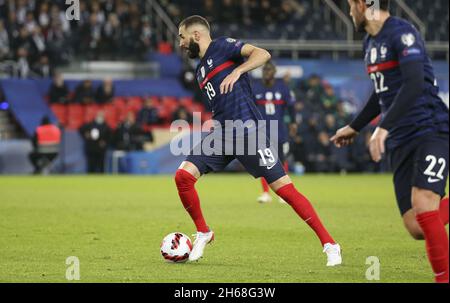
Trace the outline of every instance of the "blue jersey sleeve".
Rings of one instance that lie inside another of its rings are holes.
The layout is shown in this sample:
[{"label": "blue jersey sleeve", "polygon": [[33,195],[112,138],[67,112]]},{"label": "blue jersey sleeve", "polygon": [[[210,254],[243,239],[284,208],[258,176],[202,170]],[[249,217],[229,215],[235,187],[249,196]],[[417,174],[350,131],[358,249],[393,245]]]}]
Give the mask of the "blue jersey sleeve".
[{"label": "blue jersey sleeve", "polygon": [[229,59],[242,59],[243,57],[241,54],[242,47],[245,46],[243,42],[232,38],[228,38],[224,37],[224,38],[219,39],[219,46],[223,52],[224,55]]},{"label": "blue jersey sleeve", "polygon": [[420,34],[413,26],[400,28],[393,36],[392,45],[397,57],[400,64],[407,62],[414,61],[423,61],[426,55],[425,46],[422,38]]}]

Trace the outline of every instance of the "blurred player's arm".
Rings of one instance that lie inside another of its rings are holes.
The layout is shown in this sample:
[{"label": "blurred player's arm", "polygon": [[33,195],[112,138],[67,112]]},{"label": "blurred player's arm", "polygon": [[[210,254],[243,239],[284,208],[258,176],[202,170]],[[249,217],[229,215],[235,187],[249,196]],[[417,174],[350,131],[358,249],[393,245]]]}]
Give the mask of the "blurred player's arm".
[{"label": "blurred player's arm", "polygon": [[361,111],[354,119],[350,124],[338,130],[336,134],[330,139],[337,147],[341,147],[349,145],[353,143],[354,139],[362,129],[366,126],[381,113],[381,111],[379,103],[379,99],[377,95],[374,90],[369,100]]},{"label": "blurred player's arm", "polygon": [[241,53],[242,56],[248,58],[246,61],[235,69],[224,79],[220,86],[221,94],[225,94],[232,91],[234,85],[240,77],[243,74],[264,65],[267,62],[271,59],[271,55],[267,50],[254,46],[250,44],[246,44],[242,46]]}]

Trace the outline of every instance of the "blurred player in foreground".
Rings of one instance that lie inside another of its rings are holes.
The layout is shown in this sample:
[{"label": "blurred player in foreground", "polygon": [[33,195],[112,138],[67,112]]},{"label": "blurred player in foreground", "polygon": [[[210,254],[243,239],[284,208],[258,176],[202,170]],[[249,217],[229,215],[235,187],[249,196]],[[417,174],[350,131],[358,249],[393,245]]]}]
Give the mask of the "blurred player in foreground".
[{"label": "blurred player in foreground", "polygon": [[449,283],[449,241],[445,227],[449,219],[448,197],[444,199],[448,173],[449,147],[449,124],[448,109],[438,95],[438,89],[430,58],[427,54],[424,42],[420,34],[413,25],[402,19],[390,16],[389,11],[389,0],[378,0],[372,7],[368,7],[365,0],[349,0],[350,12],[357,30],[368,32],[364,44],[365,60],[367,72],[374,83],[374,91],[367,104],[350,125],[339,130],[331,140],[339,147],[351,144],[360,130],[381,113],[381,120],[370,141],[370,152],[373,160],[379,162],[387,151],[389,153],[391,165],[394,171],[394,185],[398,204],[406,228],[415,240],[425,239],[428,257],[435,275],[435,282]]},{"label": "blurred player in foreground", "polygon": [[203,216],[198,195],[194,185],[201,176],[212,171],[222,171],[233,159],[237,159],[243,164],[247,171],[255,177],[264,177],[273,191],[291,205],[298,215],[313,229],[320,240],[328,259],[327,266],[334,266],[342,263],[340,247],[333,239],[321,222],[310,202],[296,190],[290,179],[286,174],[271,145],[263,150],[246,150],[244,154],[237,153],[234,149],[232,154],[225,153],[222,147],[226,149],[231,145],[236,147],[236,143],[244,141],[253,133],[258,132],[256,124],[263,119],[255,104],[249,79],[248,72],[265,64],[272,57],[266,50],[228,38],[211,39],[209,23],[202,16],[192,16],[180,22],[179,29],[180,47],[187,52],[190,58],[201,58],[196,71],[196,77],[203,94],[210,101],[213,111],[213,119],[226,129],[226,121],[249,121],[249,127],[244,134],[232,134],[231,139],[222,140],[221,148],[217,147],[217,153],[206,155],[200,144],[200,153],[195,152],[196,146],[187,158],[180,166],[175,175],[175,181],[181,201],[197,227],[196,239],[189,257],[190,262],[202,258],[205,246],[214,239],[214,232],[208,227]]}]

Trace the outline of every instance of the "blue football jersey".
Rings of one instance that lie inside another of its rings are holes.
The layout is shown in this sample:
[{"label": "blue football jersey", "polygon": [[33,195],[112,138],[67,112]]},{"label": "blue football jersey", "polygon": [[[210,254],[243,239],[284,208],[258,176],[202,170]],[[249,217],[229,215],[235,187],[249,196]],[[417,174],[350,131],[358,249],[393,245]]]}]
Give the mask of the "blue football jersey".
[{"label": "blue football jersey", "polygon": [[196,75],[199,86],[206,100],[209,100],[212,109],[213,119],[224,125],[224,121],[229,120],[241,120],[244,122],[250,120],[256,121],[263,119],[255,104],[249,77],[247,73],[241,75],[240,79],[235,83],[232,91],[225,94],[220,94],[220,86],[223,80],[237,67],[243,63],[245,59],[240,53],[244,43],[231,38],[222,37],[212,41],[197,68]]},{"label": "blue football jersey", "polygon": [[284,120],[285,116],[289,114],[289,110],[294,106],[295,100],[294,94],[290,90],[286,84],[281,80],[277,80],[272,87],[267,87],[260,81],[254,83],[253,90],[256,104],[263,117],[266,121],[268,138],[273,138],[269,131],[270,123],[271,119],[278,121],[278,143],[284,143],[288,141],[288,130],[287,125]]},{"label": "blue football jersey", "polygon": [[368,73],[374,84],[375,91],[378,96],[382,114],[382,118],[387,113],[402,85],[401,64],[412,61],[423,61],[425,81],[422,95],[415,100],[409,100],[413,103],[397,122],[395,127],[391,128],[387,144],[388,148],[393,149],[406,142],[429,133],[438,132],[449,133],[449,125],[448,108],[438,94],[439,90],[430,58],[427,53],[424,41],[415,27],[405,20],[395,17],[389,17],[380,32],[375,36],[368,35],[365,39],[364,44],[365,61]]}]

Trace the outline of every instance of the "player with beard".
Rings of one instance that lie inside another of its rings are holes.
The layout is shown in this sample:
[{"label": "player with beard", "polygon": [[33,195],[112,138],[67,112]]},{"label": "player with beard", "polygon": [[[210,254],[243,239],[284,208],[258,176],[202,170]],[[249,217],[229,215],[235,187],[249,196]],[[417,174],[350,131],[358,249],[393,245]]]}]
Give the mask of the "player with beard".
[{"label": "player with beard", "polygon": [[449,113],[447,107],[438,95],[439,91],[431,62],[422,37],[413,25],[402,19],[390,16],[389,11],[389,0],[378,0],[371,7],[363,0],[348,0],[351,15],[357,30],[367,32],[364,42],[365,61],[368,73],[374,84],[374,91],[367,104],[350,125],[339,130],[331,140],[339,147],[351,144],[359,131],[381,113],[381,120],[370,141],[370,152],[373,160],[379,162],[387,151],[394,173],[394,184],[397,201],[405,226],[415,240],[425,239],[428,257],[435,275],[435,282],[449,283],[449,242],[445,227],[449,220],[449,198],[444,199],[448,175],[449,147]]},{"label": "player with beard", "polygon": [[248,172],[255,177],[264,177],[274,192],[292,206],[295,211],[314,231],[320,240],[324,251],[327,255],[327,266],[334,266],[342,263],[340,246],[333,239],[323,225],[310,202],[298,192],[285,172],[274,149],[265,137],[267,148],[258,151],[248,149],[242,154],[233,149],[231,154],[224,150],[231,146],[236,148],[236,144],[245,141],[250,134],[257,132],[257,121],[263,121],[262,117],[256,106],[249,78],[248,72],[263,65],[270,60],[270,55],[266,50],[229,38],[223,37],[213,40],[210,35],[210,26],[206,19],[200,16],[191,16],[181,22],[179,26],[180,47],[187,52],[191,58],[200,58],[196,73],[196,77],[203,94],[212,105],[214,123],[219,123],[226,132],[226,121],[249,121],[249,127],[245,133],[232,133],[231,139],[224,138],[220,148],[214,145],[215,153],[207,155],[200,144],[200,153],[192,152],[198,150],[195,146],[188,157],[180,166],[175,175],[175,181],[181,201],[197,227],[196,239],[189,257],[189,261],[196,261],[202,257],[206,245],[214,239],[214,232],[208,227],[203,216],[198,195],[194,185],[201,176],[208,173],[222,171],[233,159],[238,159]]}]

